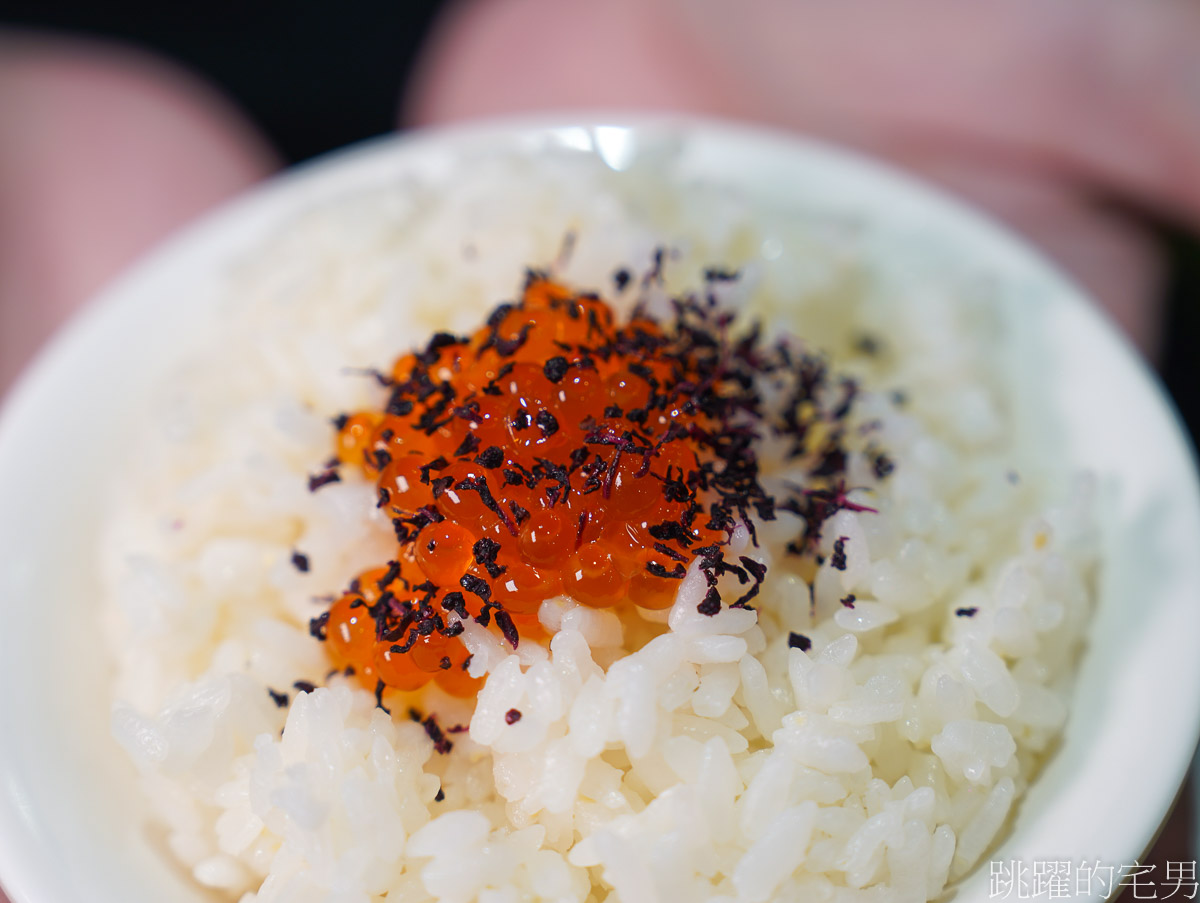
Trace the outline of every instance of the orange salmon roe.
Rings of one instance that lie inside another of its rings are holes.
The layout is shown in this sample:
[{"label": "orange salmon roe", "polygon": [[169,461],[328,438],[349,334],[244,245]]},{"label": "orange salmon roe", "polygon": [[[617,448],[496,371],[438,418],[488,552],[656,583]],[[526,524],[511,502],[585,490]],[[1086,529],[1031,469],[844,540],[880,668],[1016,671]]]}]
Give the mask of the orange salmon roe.
[{"label": "orange salmon roe", "polygon": [[544,638],[536,613],[543,600],[562,594],[594,608],[634,605],[659,610],[670,606],[690,560],[728,544],[736,505],[712,501],[709,482],[743,486],[761,494],[751,453],[740,436],[719,438],[728,425],[708,399],[731,399],[748,386],[724,381],[725,346],[679,328],[672,333],[639,312],[623,327],[605,302],[531,272],[519,303],[502,306],[469,338],[437,334],[423,352],[402,356],[381,380],[391,392],[384,408],[339,418],[335,447],[340,464],[360,470],[378,489],[378,506],[392,518],[398,546],[394,562],[359,576],[314,626],[337,669],[351,668],[370,689],[416,690],[433,681],[451,694],[470,697],[482,683],[467,674],[470,657],[459,637],[468,618],[497,631],[515,648],[520,638]]}]

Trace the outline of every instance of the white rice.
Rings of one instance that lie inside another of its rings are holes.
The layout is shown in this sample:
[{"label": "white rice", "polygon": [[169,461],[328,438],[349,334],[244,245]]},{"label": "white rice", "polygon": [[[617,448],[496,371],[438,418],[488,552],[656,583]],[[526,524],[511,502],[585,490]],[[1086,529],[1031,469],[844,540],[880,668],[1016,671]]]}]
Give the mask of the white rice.
[{"label": "white rice", "polygon": [[[1073,664],[1089,613],[1094,555],[1088,480],[1066,480],[1008,371],[1019,336],[1005,317],[1004,291],[964,266],[851,225],[815,220],[701,185],[680,186],[643,163],[618,176],[582,154],[537,163],[483,159],[453,180],[397,185],[315,209],[245,259],[228,280],[221,336],[198,342],[148,418],[137,469],[118,479],[102,559],[111,647],[118,664],[112,729],[140,768],[158,832],[196,881],[240,901],[606,901],[929,900],[972,868],[995,842],[1065,723]],[[430,690],[415,702],[445,725],[470,724],[448,755],[437,754],[421,725],[376,709],[374,697],[341,677],[325,683],[328,661],[306,623],[353,574],[390,558],[391,530],[374,511],[372,486],[351,479],[310,494],[305,479],[331,451],[330,415],[377,403],[374,384],[346,368],[386,364],[437,328],[468,332],[495,303],[515,295],[525,265],[553,262],[568,230],[579,238],[560,275],[611,296],[611,273],[622,264],[645,270],[657,245],[678,250],[666,273],[674,288],[695,284],[704,265],[742,267],[745,313],[820,350],[869,389],[853,409],[852,497],[879,513],[839,512],[823,531],[822,553],[846,536],[846,570],[825,564],[806,576],[782,548],[798,531],[789,515],[761,526],[757,549],[740,530],[734,544],[769,566],[757,610],[698,614],[704,576],[690,571],[673,609],[642,620],[548,599],[540,616],[556,632],[548,649],[528,641],[514,654],[492,634],[468,624],[473,673],[488,674],[476,707]],[[885,449],[896,470],[882,481],[871,470],[867,444]],[[863,334],[880,340],[879,355],[854,350]],[[811,638],[809,652],[787,646],[791,630]],[[310,556],[307,574],[290,564],[296,548]],[[286,709],[273,705],[268,688],[290,694]],[[319,685],[312,694],[292,691],[296,679]]]}]

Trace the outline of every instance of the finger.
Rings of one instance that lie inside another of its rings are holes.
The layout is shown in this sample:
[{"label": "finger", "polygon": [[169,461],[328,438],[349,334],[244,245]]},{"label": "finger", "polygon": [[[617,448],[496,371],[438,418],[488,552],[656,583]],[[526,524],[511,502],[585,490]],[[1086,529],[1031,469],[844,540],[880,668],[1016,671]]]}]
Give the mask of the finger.
[{"label": "finger", "polygon": [[501,112],[598,106],[697,110],[788,125],[867,145],[937,139],[1002,145],[1042,166],[1082,180],[1113,186],[1157,206],[1185,213],[1200,223],[1200,7],[1185,0],[1133,4],[1120,0],[1007,0],[1003,3],[962,3],[958,0],[845,0],[837,3],[754,0],[735,6],[717,0],[667,0],[580,5],[544,0],[477,1],[458,5],[436,32],[404,110],[413,121],[428,122]]},{"label": "finger", "polygon": [[125,265],[177,226],[264,176],[276,166],[273,155],[236,113],[206,88],[166,64],[131,52],[81,43],[7,35],[0,56],[0,250],[0,391],[56,324]]},{"label": "finger", "polygon": [[1119,191],[1148,205],[1173,211],[1200,223],[1200,8],[1187,0],[1132,4],[1118,0],[1007,0],[1003,3],[962,3],[955,0],[848,0],[838,3],[790,3],[783,0],[754,0],[732,28],[729,6],[710,0],[669,0],[677,33],[728,80],[737,108],[754,117],[811,127],[871,146],[942,141],[996,148],[1068,180]]},{"label": "finger", "polygon": [[1156,6],[1065,0],[1013,0],[1004,4],[963,4],[954,0],[846,0],[837,4],[754,0],[737,8],[707,0],[618,1],[585,7],[546,0],[479,1],[458,6],[437,31],[406,109],[417,122],[553,108],[672,108],[767,121],[829,137],[893,158],[987,208],[1033,239],[1092,290],[1145,351],[1152,353],[1158,322],[1155,294],[1163,276],[1160,255],[1145,230],[1102,207],[1096,199],[1116,195],[1200,217],[1200,197],[1176,189],[1200,180],[1200,146],[1182,72],[1192,66],[1200,40],[1196,11],[1170,0]]},{"label": "finger", "polygon": [[608,0],[604,3],[561,3],[554,0],[461,0],[450,8],[431,33],[400,108],[402,123],[427,124],[479,116],[553,109],[576,110],[580,108],[722,110],[726,100],[719,79],[709,79],[689,57],[690,47],[678,36],[662,35],[658,15],[664,4],[639,0]]}]

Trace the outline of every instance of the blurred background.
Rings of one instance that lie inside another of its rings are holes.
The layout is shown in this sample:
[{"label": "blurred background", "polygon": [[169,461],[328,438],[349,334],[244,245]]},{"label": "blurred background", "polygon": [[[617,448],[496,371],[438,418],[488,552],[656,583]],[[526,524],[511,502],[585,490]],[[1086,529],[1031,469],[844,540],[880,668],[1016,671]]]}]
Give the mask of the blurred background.
[{"label": "blurred background", "polygon": [[313,2],[211,0],[203,4],[151,4],[120,1],[100,3],[83,0],[8,0],[0,6],[0,22],[10,26],[111,39],[127,47],[150,50],[200,76],[234,102],[265,135],[289,164],[395,128],[402,88],[414,67],[416,56],[443,3],[436,0]]},{"label": "blurred background", "polygon": [[[619,0],[587,6],[543,0],[476,0],[470,3],[279,0],[154,5],[113,0],[6,0],[0,4],[0,395],[55,327],[123,267],[197,214],[281,168],[392,129],[482,115],[588,107],[690,110],[763,122],[848,144],[882,156],[985,207],[1036,243],[1094,293],[1161,375],[1195,437],[1200,423],[1200,304],[1200,9],[1185,0],[1138,5],[1114,0],[1012,0],[968,5],[946,0],[846,0],[836,3],[749,0],[736,13],[715,0]],[[1190,787],[1150,862],[1195,860]]]}]

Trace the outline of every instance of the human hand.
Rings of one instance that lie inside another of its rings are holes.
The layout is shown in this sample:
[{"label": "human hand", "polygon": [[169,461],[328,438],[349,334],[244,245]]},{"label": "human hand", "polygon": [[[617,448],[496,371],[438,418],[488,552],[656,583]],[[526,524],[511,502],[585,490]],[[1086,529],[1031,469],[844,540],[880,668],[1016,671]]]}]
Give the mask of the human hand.
[{"label": "human hand", "polygon": [[735,6],[710,0],[611,0],[603,4],[566,4],[550,0],[473,1],[446,16],[406,100],[407,117],[419,124],[507,112],[601,108],[681,109],[769,123],[846,143],[892,160],[984,207],[1031,239],[1093,293],[1146,353],[1153,355],[1158,341],[1163,260],[1153,237],[1130,209],[1138,208],[1200,224],[1200,8],[1181,0],[1135,5],[1120,0],[1023,0],[966,4],[953,0],[843,0],[839,2],[755,0]]},{"label": "human hand", "polygon": [[0,395],[43,340],[86,299],[147,248],[212,205],[239,192],[276,168],[274,157],[262,138],[210,89],[172,67],[146,55],[85,42],[0,32],[0,257]]},{"label": "human hand", "polygon": [[[896,161],[988,208],[1043,248],[1096,295],[1145,352],[1153,355],[1158,335],[1162,254],[1130,207],[1200,222],[1200,12],[1184,0],[1134,5],[1118,0],[1009,0],[1005,3],[965,4],[950,0],[751,1],[736,8],[709,0],[615,0],[581,6],[545,0],[475,0],[451,10],[428,49],[405,105],[407,121],[420,124],[502,112],[593,107],[681,109],[772,123],[860,147]],[[0,105],[7,126],[0,134],[0,389],[66,313],[164,233],[271,171],[276,164],[261,138],[206,89],[163,65],[131,54],[9,35],[0,67]]]}]

